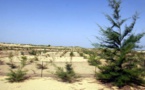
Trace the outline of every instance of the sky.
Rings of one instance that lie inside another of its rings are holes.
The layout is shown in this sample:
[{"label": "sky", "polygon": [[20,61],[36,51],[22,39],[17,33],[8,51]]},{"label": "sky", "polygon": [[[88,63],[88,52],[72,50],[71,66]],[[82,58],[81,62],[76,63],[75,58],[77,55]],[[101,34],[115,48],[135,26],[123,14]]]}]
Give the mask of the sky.
[{"label": "sky", "polygon": [[[0,42],[12,43],[31,44],[43,45],[62,46],[79,46],[87,48],[93,48],[92,43],[95,43],[99,41],[94,37],[100,35],[98,26],[96,25],[98,24],[104,27],[110,25],[110,24],[106,18],[103,13],[110,14],[112,13],[112,11],[108,5],[108,0],[0,0]],[[142,33],[145,29],[145,7],[145,0],[122,0],[121,8],[121,12],[122,18],[128,18],[132,16],[136,11],[140,14],[139,17],[140,17],[137,22],[134,28],[134,32],[137,33]],[[143,37],[140,43],[141,45],[145,45],[145,37]],[[129,20],[128,23],[130,23]]]}]

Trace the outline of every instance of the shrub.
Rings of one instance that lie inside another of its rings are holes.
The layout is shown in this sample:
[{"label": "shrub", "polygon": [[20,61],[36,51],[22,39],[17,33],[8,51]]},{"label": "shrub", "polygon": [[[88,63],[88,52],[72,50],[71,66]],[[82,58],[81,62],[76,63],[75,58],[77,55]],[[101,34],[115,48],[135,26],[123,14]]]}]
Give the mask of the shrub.
[{"label": "shrub", "polygon": [[48,45],[48,47],[51,47],[51,45]]},{"label": "shrub", "polygon": [[47,63],[45,64],[37,64],[37,69],[47,69],[48,67],[47,68],[48,64]]},{"label": "shrub", "polygon": [[84,49],[82,49],[82,52],[85,54],[93,54],[94,52],[90,50]]},{"label": "shrub", "polygon": [[72,64],[66,63],[65,71],[62,67],[57,67],[56,74],[59,78],[60,78],[65,82],[69,82],[70,83],[74,81],[76,81],[74,80],[78,77],[76,77],[76,73],[74,71],[72,67]]},{"label": "shrub", "polygon": [[100,58],[94,55],[89,55],[88,62],[90,65],[97,66],[101,64],[100,59]]},{"label": "shrub", "polygon": [[79,53],[79,54],[82,58],[84,55],[83,53]]},{"label": "shrub", "polygon": [[9,54],[9,58],[10,62],[6,64],[8,65],[13,69],[18,67],[14,64],[13,60],[13,56],[12,52],[10,53]]},{"label": "shrub", "polygon": [[24,55],[24,52],[21,51],[21,55]]},{"label": "shrub", "polygon": [[26,71],[24,71],[21,69],[19,69],[15,71],[11,69],[10,68],[10,72],[6,75],[8,76],[7,80],[10,82],[20,82],[26,79],[27,78],[26,75]]},{"label": "shrub", "polygon": [[[24,70],[23,69],[25,65],[26,65],[24,61],[28,59],[24,56],[21,58],[24,60],[21,60],[21,64],[18,69],[14,70],[10,69],[10,72],[6,75],[8,76],[7,80],[10,82],[20,82],[28,78],[26,76],[27,73],[26,72],[28,71]],[[12,65],[14,64],[9,64]],[[20,66],[21,66],[21,67],[20,68]]]},{"label": "shrub", "polygon": [[0,50],[4,50],[2,46],[1,45]]},{"label": "shrub", "polygon": [[71,50],[70,55],[70,57],[74,57],[74,54]]},{"label": "shrub", "polygon": [[21,68],[22,68],[26,65],[27,61],[27,57],[25,56],[20,57],[22,58],[21,63]]},{"label": "shrub", "polygon": [[43,53],[46,53],[48,51],[45,49],[44,48]]},{"label": "shrub", "polygon": [[36,61],[39,61],[38,57],[35,56],[34,58],[31,58],[29,62],[32,63]]},{"label": "shrub", "polygon": [[63,57],[67,52],[68,51],[64,51],[60,56],[61,57]]},{"label": "shrub", "polygon": [[72,50],[70,53],[70,57],[71,57],[70,61],[72,64],[72,58],[75,56]]},{"label": "shrub", "polygon": [[36,55],[38,53],[34,50],[33,50],[28,53],[31,55]]}]

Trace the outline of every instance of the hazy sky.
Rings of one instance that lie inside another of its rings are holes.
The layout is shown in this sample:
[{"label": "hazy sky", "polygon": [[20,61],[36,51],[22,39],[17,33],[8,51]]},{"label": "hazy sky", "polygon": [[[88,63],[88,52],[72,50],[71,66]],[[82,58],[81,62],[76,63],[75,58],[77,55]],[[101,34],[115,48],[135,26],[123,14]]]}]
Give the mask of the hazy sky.
[{"label": "hazy sky", "polygon": [[[49,44],[55,46],[73,46],[92,47],[91,42],[97,42],[99,41],[94,38],[98,35],[99,31],[99,30],[96,24],[99,24],[103,26],[107,26],[110,25],[104,16],[103,13],[110,13],[112,12],[110,8],[108,6],[108,0],[0,0],[0,42],[16,43],[33,44],[43,44],[47,45]],[[145,0],[123,0],[121,8],[123,10],[121,11],[122,17],[131,17],[137,10],[140,14],[140,17],[137,22],[134,29],[136,33],[145,31]],[[145,46],[145,38],[143,38],[141,44]]]}]

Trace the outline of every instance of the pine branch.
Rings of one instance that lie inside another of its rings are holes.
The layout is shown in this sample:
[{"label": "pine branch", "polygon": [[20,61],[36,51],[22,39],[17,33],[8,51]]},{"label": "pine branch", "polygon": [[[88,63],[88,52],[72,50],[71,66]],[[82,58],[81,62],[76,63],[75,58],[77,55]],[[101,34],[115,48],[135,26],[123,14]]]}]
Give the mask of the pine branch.
[{"label": "pine branch", "polygon": [[105,15],[107,19],[111,22],[112,25],[111,28],[116,27],[118,28],[120,26],[113,20],[114,19],[110,17],[112,16],[110,16],[106,14],[107,15]]},{"label": "pine branch", "polygon": [[110,4],[109,5],[114,11],[113,18],[117,20],[121,17],[119,14],[120,10],[119,10],[121,2],[121,0],[115,1],[117,0],[109,0]]},{"label": "pine branch", "polygon": [[131,32],[133,29],[135,24],[138,17],[138,14],[137,13],[132,17],[133,21],[129,26],[125,26],[125,29],[121,37],[122,37],[123,40],[130,32],[131,34]]}]

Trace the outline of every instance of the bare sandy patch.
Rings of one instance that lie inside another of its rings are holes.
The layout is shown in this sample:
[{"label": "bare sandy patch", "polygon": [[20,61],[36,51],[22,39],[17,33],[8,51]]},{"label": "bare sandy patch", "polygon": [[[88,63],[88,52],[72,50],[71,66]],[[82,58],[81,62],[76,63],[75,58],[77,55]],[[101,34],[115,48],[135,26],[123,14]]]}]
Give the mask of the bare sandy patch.
[{"label": "bare sandy patch", "polygon": [[34,77],[30,79],[23,81],[25,82],[14,83],[10,83],[5,79],[8,77],[4,76],[0,76],[0,86],[1,84],[0,90],[111,90],[98,82],[93,78],[81,78],[81,80],[77,82],[71,84],[69,83],[61,82],[61,81],[51,77],[44,77],[42,78],[38,77]]}]

